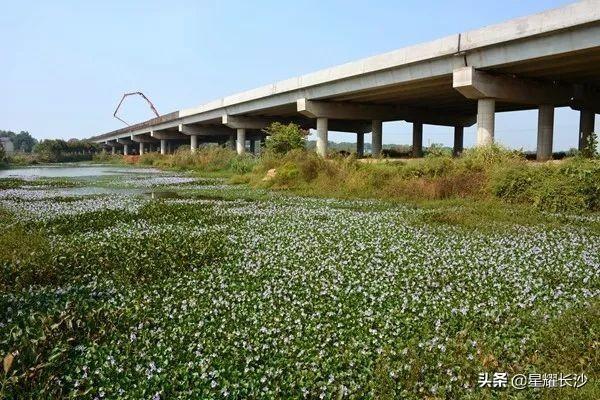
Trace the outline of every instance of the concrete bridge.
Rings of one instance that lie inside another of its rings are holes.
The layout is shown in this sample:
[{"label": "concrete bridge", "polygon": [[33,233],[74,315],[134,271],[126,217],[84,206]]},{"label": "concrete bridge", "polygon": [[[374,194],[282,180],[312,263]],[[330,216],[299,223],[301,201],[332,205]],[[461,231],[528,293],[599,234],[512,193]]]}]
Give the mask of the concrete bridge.
[{"label": "concrete bridge", "polygon": [[229,96],[197,107],[184,109],[125,128],[96,136],[91,139],[112,147],[112,151],[127,154],[135,144],[140,152],[159,149],[164,154],[180,144],[190,145],[193,152],[202,142],[214,142],[234,148],[241,154],[245,152],[249,140],[251,152],[255,150],[257,141],[264,140],[263,129],[273,121],[294,122],[305,128],[317,129],[317,153],[326,156],[328,130],[356,133],[357,153],[363,154],[364,133],[372,132],[372,154],[379,155],[382,147],[382,122],[403,120],[413,123],[413,156],[422,156],[423,124],[454,126],[454,153],[460,153],[463,148],[463,128],[477,123],[477,146],[487,145],[494,142],[495,112],[538,109],[537,159],[546,160],[552,157],[554,114],[555,107],[570,107],[580,112],[579,147],[583,148],[594,129],[595,113],[600,113],[600,0],[585,0],[563,7],[352,62]]}]

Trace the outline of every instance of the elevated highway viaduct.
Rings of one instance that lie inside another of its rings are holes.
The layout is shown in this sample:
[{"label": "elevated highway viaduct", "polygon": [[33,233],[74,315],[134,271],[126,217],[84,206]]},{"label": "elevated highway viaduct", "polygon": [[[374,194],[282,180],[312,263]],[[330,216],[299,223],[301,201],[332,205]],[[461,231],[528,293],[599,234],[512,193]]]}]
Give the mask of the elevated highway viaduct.
[{"label": "elevated highway viaduct", "polygon": [[372,132],[372,152],[376,155],[382,151],[382,122],[403,120],[413,124],[413,150],[415,157],[422,154],[423,124],[454,126],[454,151],[459,154],[463,149],[463,128],[477,123],[477,146],[483,146],[494,142],[495,116],[497,112],[538,109],[537,158],[542,161],[551,158],[554,126],[554,111],[556,107],[570,107],[580,112],[579,145],[582,149],[594,127],[595,114],[600,112],[600,0],[587,0],[543,12],[363,59],[225,97],[203,105],[184,109],[125,128],[95,136],[91,140],[111,146],[114,152],[129,152],[134,147],[141,152],[158,149],[163,153],[183,142],[194,150],[201,142],[216,142],[245,153],[248,140],[254,150],[256,141],[264,139],[262,129],[274,121],[299,123],[302,127],[317,129],[317,153],[326,156],[328,130],[357,134],[357,152],[362,153],[365,133]]}]

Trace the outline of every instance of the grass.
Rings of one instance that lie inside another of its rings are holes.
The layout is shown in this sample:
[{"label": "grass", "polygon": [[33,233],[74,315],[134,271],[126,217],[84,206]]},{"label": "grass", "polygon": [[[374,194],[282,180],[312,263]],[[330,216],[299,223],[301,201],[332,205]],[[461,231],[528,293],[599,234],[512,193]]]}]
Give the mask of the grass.
[{"label": "grass", "polygon": [[256,163],[256,158],[251,155],[238,156],[234,151],[217,146],[200,147],[196,152],[192,153],[187,149],[181,149],[172,154],[166,155],[161,155],[158,153],[147,153],[139,157],[137,164],[177,171],[192,171],[203,176],[220,177],[228,177],[234,174],[241,174],[249,172]]},{"label": "grass", "polygon": [[[231,184],[248,184],[253,187],[290,191],[295,194],[307,196],[347,198],[373,198],[403,202],[424,203],[440,200],[466,199],[486,204],[493,200],[512,205],[526,205],[538,210],[557,213],[564,212],[600,211],[600,160],[571,157],[558,162],[536,163],[527,161],[522,153],[506,150],[498,146],[467,150],[462,157],[454,158],[444,152],[432,152],[425,158],[413,160],[359,160],[354,157],[335,157],[324,160],[311,151],[294,150],[282,156],[267,151],[260,157],[249,155],[238,156],[233,151],[216,146],[199,148],[195,153],[183,149],[169,155],[148,153],[136,159],[136,164],[151,166],[174,171],[190,171],[198,176],[205,176],[228,178]],[[113,163],[133,162],[119,157],[105,155],[96,159]]]},{"label": "grass", "polygon": [[552,212],[600,211],[600,161],[572,158],[556,163],[532,163],[525,160],[520,153],[505,150],[499,147],[468,150],[463,157],[455,159],[445,155],[432,156],[417,160],[394,162],[364,163],[352,157],[323,160],[312,152],[295,151],[281,157],[270,155],[263,157],[250,174],[240,175],[233,178],[233,182],[248,183],[256,187],[290,190],[298,194],[314,196],[331,196],[345,198],[376,198],[402,201],[421,202],[451,199],[469,199],[473,201],[486,201],[497,199],[505,203],[529,205],[539,210]]},{"label": "grass", "polygon": [[[105,186],[168,190],[173,196],[156,200],[139,194],[65,197],[54,189],[70,185],[66,180],[6,181],[0,190],[0,248],[9,250],[0,253],[0,355],[15,354],[13,365],[3,377],[0,398],[309,398],[504,399],[599,398],[598,364],[600,229],[597,214],[539,211],[518,202],[513,206],[485,191],[475,200],[454,197],[401,203],[392,195],[387,200],[305,197],[295,195],[299,180],[329,182],[343,172],[350,176],[365,167],[351,160],[314,161],[332,176],[327,178],[300,154],[292,166],[307,162],[285,182],[290,191],[272,191],[223,184],[223,180],[190,178],[167,173],[98,179]],[[590,380],[582,389],[498,390],[476,388],[477,374],[484,371],[518,373],[585,373]],[[436,160],[426,165],[374,165],[366,168],[377,175],[368,184],[375,191],[387,189],[378,176],[401,170],[406,177],[448,176],[447,160]],[[485,174],[499,163],[486,158],[473,162],[472,171]],[[279,159],[257,166],[250,177],[261,177],[260,168],[281,168]],[[96,185],[94,179],[71,184]],[[335,194],[352,195],[337,187]],[[341,173],[336,163],[347,163]]]}]

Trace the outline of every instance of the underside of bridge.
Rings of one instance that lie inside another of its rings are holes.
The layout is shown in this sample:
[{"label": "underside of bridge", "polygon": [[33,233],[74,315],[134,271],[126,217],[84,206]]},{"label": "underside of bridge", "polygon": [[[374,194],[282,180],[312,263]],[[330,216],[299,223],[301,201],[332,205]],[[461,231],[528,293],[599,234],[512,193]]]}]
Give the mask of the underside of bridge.
[{"label": "underside of bridge", "polygon": [[373,57],[235,95],[196,108],[183,110],[92,138],[112,146],[113,151],[130,151],[133,143],[139,143],[139,150],[158,148],[163,154],[180,144],[190,145],[193,151],[201,142],[212,142],[238,149],[238,153],[246,152],[248,139],[252,150],[256,148],[255,142],[264,140],[263,129],[274,121],[299,124],[303,129],[317,129],[317,152],[326,156],[328,131],[354,132],[357,136],[357,153],[363,154],[364,133],[372,132],[373,155],[379,155],[382,145],[382,122],[402,120],[413,123],[413,155],[422,155],[422,124],[451,126],[455,128],[455,153],[462,152],[463,128],[477,123],[477,145],[487,145],[494,142],[495,112],[539,109],[537,155],[539,160],[548,160],[552,155],[554,108],[569,107],[580,111],[579,148],[584,149],[594,128],[594,117],[600,110],[600,12],[597,1],[588,0],[561,8]]}]

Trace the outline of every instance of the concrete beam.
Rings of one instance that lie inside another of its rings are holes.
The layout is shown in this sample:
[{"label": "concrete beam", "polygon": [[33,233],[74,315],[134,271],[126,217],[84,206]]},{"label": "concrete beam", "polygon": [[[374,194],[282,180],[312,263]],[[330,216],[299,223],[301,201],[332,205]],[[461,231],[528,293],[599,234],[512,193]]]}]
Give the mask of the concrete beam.
[{"label": "concrete beam", "polygon": [[297,111],[301,114],[309,118],[322,118],[352,120],[395,120],[398,116],[398,111],[396,107],[391,105],[374,105],[339,102],[332,102],[314,101],[303,98],[297,100]]},{"label": "concrete beam", "polygon": [[[367,133],[371,132],[372,124],[371,126],[371,121],[342,120],[328,120],[328,129],[332,131],[354,133]],[[299,124],[302,129],[317,129],[317,119],[310,119],[306,121]]]},{"label": "concrete beam", "polygon": [[513,103],[536,105],[542,104],[561,105],[569,105],[573,95],[573,87],[570,85],[559,84],[548,82],[544,82],[504,75],[496,75],[486,72],[477,70],[472,67],[463,67],[453,70],[453,87],[457,90],[464,96],[470,99],[480,99],[489,98],[501,101]]},{"label": "concrete beam", "polygon": [[182,133],[170,131],[162,131],[152,130],[149,135],[153,138],[161,140],[175,140],[188,139],[188,137]]},{"label": "concrete beam", "polygon": [[343,120],[374,120],[389,121],[404,120],[410,122],[419,122],[433,125],[452,126],[472,126],[476,121],[476,117],[452,114],[436,110],[414,107],[391,105],[360,104],[345,102],[331,102],[317,101],[301,98],[296,101],[296,108],[299,113],[309,118],[323,118]]},{"label": "concrete beam", "polygon": [[198,125],[178,124],[178,131],[182,134],[188,135],[211,136],[217,136],[222,135],[227,136],[235,133],[235,130],[223,125]]},{"label": "concrete beam", "polygon": [[600,89],[595,87],[580,85],[574,85],[574,91],[573,96],[571,102],[571,108],[579,111],[586,110],[595,113],[600,113]]},{"label": "concrete beam", "polygon": [[132,134],[130,137],[133,142],[142,143],[157,143],[158,140],[147,135],[148,134],[144,134],[134,135]]},{"label": "concrete beam", "polygon": [[273,120],[262,118],[243,116],[235,116],[224,114],[222,117],[222,123],[230,128],[237,129],[263,129],[270,125],[273,121]]},{"label": "concrete beam", "polygon": [[124,145],[132,145],[135,143],[132,140],[123,138],[118,138],[116,142]]}]

